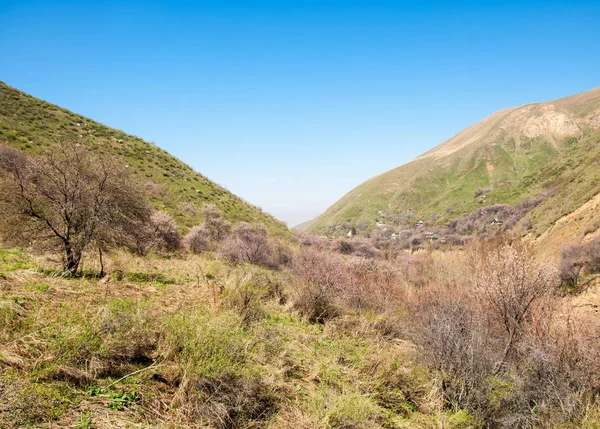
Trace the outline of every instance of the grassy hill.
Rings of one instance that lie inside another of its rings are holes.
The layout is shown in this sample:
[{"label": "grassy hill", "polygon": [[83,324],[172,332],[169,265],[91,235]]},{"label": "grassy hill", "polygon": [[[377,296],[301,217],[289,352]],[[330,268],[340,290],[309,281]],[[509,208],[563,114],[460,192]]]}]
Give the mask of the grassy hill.
[{"label": "grassy hill", "polygon": [[600,87],[586,92],[550,102],[529,104],[520,107],[504,109],[467,128],[443,143],[404,165],[368,180],[348,193],[332,206],[310,226],[309,232],[323,233],[332,225],[343,222],[356,223],[365,221],[374,224],[382,214],[408,214],[415,220],[437,218],[440,224],[483,207],[501,203],[512,204],[550,190],[555,190],[551,199],[537,208],[530,218],[538,233],[545,231],[554,221],[574,210],[600,191],[597,164],[600,135]]},{"label": "grassy hill", "polygon": [[235,223],[241,221],[264,224],[272,235],[289,235],[287,226],[199,174],[190,167],[163,150],[148,142],[119,130],[113,129],[87,118],[31,96],[0,82],[0,141],[4,141],[29,153],[35,153],[54,144],[58,141],[77,141],[94,148],[100,153],[115,156],[131,168],[135,176],[146,186],[156,207],[172,214],[181,226],[191,227],[201,221],[200,208],[207,203],[215,203],[223,213],[225,218]]}]

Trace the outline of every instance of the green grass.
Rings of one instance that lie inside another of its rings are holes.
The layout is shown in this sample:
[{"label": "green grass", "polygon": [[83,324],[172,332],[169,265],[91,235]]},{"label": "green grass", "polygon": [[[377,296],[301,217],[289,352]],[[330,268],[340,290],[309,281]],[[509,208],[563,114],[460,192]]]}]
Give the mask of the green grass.
[{"label": "green grass", "polygon": [[0,276],[10,272],[15,271],[21,269],[29,269],[34,267],[29,261],[26,251],[22,249],[6,249],[0,248]]}]

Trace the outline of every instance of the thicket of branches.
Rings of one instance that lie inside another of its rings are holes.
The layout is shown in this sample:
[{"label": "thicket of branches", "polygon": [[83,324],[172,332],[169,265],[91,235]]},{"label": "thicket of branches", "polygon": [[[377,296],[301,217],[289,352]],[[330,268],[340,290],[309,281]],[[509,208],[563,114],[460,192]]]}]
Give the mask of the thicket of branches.
[{"label": "thicket of branches", "polygon": [[533,248],[514,238],[499,236],[492,240],[476,241],[466,246],[462,252],[412,255],[404,252],[392,259],[351,255],[349,250],[322,240],[305,238],[292,266],[297,279],[293,282],[294,307],[311,321],[324,324],[348,312],[373,311],[384,316],[376,326],[382,334],[412,341],[417,345],[421,363],[433,370],[439,382],[439,391],[446,407],[454,410],[468,409],[484,427],[544,427],[582,421],[600,388],[600,326],[586,315],[573,313],[569,300],[560,288],[560,276],[555,264],[539,258]]}]

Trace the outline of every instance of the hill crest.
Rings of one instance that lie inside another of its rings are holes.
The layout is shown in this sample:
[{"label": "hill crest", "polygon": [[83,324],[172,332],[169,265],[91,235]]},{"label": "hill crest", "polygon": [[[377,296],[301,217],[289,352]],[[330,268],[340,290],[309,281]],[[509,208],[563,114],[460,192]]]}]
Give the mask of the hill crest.
[{"label": "hill crest", "polygon": [[0,80],[0,140],[29,153],[35,154],[44,148],[52,147],[58,139],[66,141],[76,141],[87,145],[101,154],[105,153],[117,158],[130,167],[133,173],[148,190],[155,206],[172,214],[180,226],[190,227],[202,221],[200,208],[206,203],[215,203],[228,221],[236,223],[241,221],[264,224],[272,235],[286,236],[291,233],[284,224],[233,194],[195,171],[189,166],[162,149],[137,137],[103,125],[93,120],[37,98],[11,87]]},{"label": "hill crest", "polygon": [[[518,203],[539,194],[568,185],[573,173],[590,174],[588,170],[583,170],[593,159],[597,151],[600,131],[600,86],[588,91],[548,102],[532,103],[500,110],[470,126],[409,162],[368,180],[345,195],[310,225],[309,232],[323,234],[340,224],[361,224],[374,226],[378,218],[391,215],[408,214],[413,220],[437,218],[440,223],[489,205]],[[591,183],[580,192],[594,194],[600,191]],[[547,229],[549,220],[539,224],[541,231]]]}]

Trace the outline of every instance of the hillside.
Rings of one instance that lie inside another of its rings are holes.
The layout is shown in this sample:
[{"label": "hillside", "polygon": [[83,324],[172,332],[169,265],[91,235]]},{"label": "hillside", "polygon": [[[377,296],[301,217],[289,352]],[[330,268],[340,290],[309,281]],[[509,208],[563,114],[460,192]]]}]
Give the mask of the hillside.
[{"label": "hillside", "polygon": [[583,93],[549,102],[528,104],[520,107],[503,109],[471,126],[410,162],[366,181],[348,193],[332,206],[310,226],[309,231],[315,233],[325,233],[330,226],[344,222],[349,223],[367,222],[372,225],[393,215],[405,214],[414,221],[436,219],[439,224],[486,206],[497,204],[514,204],[550,190],[554,193],[528,216],[537,234],[544,232],[558,219],[576,209],[600,192],[600,183],[597,179],[600,135],[600,87]]},{"label": "hillside", "polygon": [[35,153],[54,144],[58,141],[77,141],[95,148],[99,153],[115,156],[131,168],[135,176],[145,185],[151,196],[155,206],[172,214],[181,226],[189,227],[200,222],[201,218],[199,207],[207,203],[213,203],[217,205],[227,220],[236,223],[242,221],[264,224],[272,235],[288,235],[289,231],[285,225],[196,172],[190,167],[163,150],[139,138],[111,128],[72,112],[26,94],[0,82],[0,141],[4,141],[29,153]]},{"label": "hillside", "polygon": [[306,232],[314,222],[314,219],[310,219],[312,220],[307,221],[293,227],[292,229],[295,231],[299,233]]}]

